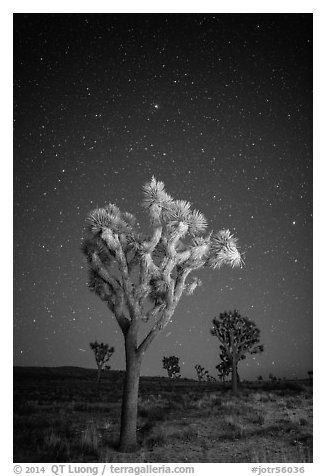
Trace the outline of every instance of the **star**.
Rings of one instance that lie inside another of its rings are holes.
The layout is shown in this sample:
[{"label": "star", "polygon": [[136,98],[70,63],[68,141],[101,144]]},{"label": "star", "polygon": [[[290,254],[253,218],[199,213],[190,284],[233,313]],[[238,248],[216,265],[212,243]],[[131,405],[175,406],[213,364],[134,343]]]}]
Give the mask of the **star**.
[{"label": "star", "polygon": [[[255,321],[261,331],[261,342],[266,345],[265,353],[256,357],[262,373],[268,375],[271,368],[275,374],[289,375],[291,362],[300,362],[298,372],[305,373],[312,364],[311,288],[312,212],[312,145],[308,126],[311,122],[312,52],[306,38],[312,38],[312,22],[308,14],[274,16],[201,14],[180,16],[163,14],[144,16],[144,23],[128,14],[128,27],[115,15],[65,15],[44,15],[41,22],[32,13],[16,17],[14,77],[14,222],[15,300],[14,305],[15,365],[58,365],[93,366],[92,355],[87,350],[90,340],[101,339],[116,347],[115,368],[123,371],[125,363],[121,334],[112,312],[88,287],[88,265],[79,249],[89,211],[112,203],[135,216],[140,233],[149,234],[150,221],[142,204],[142,186],[153,176],[165,183],[167,193],[176,199],[189,201],[193,210],[203,213],[208,223],[204,237],[229,228],[237,238],[245,263],[242,270],[205,268],[199,272],[203,285],[191,296],[183,296],[168,327],[152,345],[142,367],[142,375],[162,375],[162,357],[179,353],[184,376],[193,378],[195,364],[200,363],[214,375],[220,354],[209,332],[212,318],[225,310],[236,308]],[[250,363],[239,370],[246,379],[256,378],[257,365]],[[299,342],[298,347],[286,345],[289,333]],[[33,352],[46,337],[46,345]],[[189,233],[184,240],[194,241]],[[194,270],[189,280],[198,275]]]}]

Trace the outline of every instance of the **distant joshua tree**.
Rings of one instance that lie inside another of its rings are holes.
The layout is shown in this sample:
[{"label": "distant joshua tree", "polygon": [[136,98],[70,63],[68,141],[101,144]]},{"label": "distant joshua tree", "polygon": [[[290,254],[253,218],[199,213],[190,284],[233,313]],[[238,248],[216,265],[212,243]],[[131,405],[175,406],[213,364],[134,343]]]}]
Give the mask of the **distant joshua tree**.
[{"label": "distant joshua tree", "polygon": [[208,375],[207,376],[207,381],[210,382],[216,382],[216,378],[214,376]]},{"label": "distant joshua tree", "polygon": [[201,365],[197,364],[196,366],[195,364],[195,368],[197,375],[198,381],[202,381],[207,380],[208,374],[209,374],[207,370],[204,369]]},{"label": "distant joshua tree", "polygon": [[263,381],[263,378],[260,374],[257,378],[257,379],[259,382]]},{"label": "distant joshua tree", "polygon": [[269,378],[271,382],[276,382],[277,381],[277,377],[274,376],[273,373],[269,373]]},{"label": "distant joshua tree", "polygon": [[168,357],[163,357],[163,367],[168,373],[168,377],[172,379],[180,378],[180,373],[179,358],[175,356],[172,356]]},{"label": "distant joshua tree", "polygon": [[245,354],[255,354],[263,351],[263,345],[258,345],[260,338],[260,331],[254,322],[245,317],[241,316],[237,310],[221,313],[218,318],[213,318],[213,326],[211,330],[212,335],[217,336],[222,345],[220,346],[225,363],[224,366],[231,365],[232,377],[232,390],[235,395],[237,392],[238,375],[237,370],[238,362],[246,356]]},{"label": "distant joshua tree", "polygon": [[310,380],[313,380],[313,371],[311,370],[307,372],[308,375]]},{"label": "distant joshua tree", "polygon": [[114,347],[109,347],[109,345],[95,341],[96,342],[90,343],[90,348],[93,350],[95,357],[98,369],[97,379],[97,383],[99,386],[101,375],[101,371],[102,373],[103,368],[109,369],[110,367],[107,363],[111,357],[115,350]]},{"label": "distant joshua tree", "polygon": [[[136,429],[139,381],[142,359],[149,346],[170,321],[183,293],[192,294],[201,281],[196,277],[187,283],[187,279],[191,272],[206,266],[213,268],[221,268],[224,264],[233,267],[242,266],[242,258],[237,247],[237,241],[228,230],[205,234],[207,222],[203,214],[191,208],[191,204],[183,200],[176,200],[166,193],[164,184],[154,178],[143,186],[144,195],[143,206],[148,213],[151,227],[149,235],[141,233],[137,219],[129,212],[121,212],[116,205],[110,204],[92,211],[87,219],[86,235],[82,244],[82,250],[87,259],[89,270],[89,288],[97,294],[115,316],[124,336],[125,344],[126,368],[122,404],[119,451],[130,452],[137,450]],[[151,328],[141,342],[138,337],[140,328],[143,322],[151,322]]]},{"label": "distant joshua tree", "polygon": [[197,364],[195,367],[195,368],[197,375],[198,381],[214,382],[217,380],[212,376],[210,375],[208,371],[204,369],[201,365]]}]

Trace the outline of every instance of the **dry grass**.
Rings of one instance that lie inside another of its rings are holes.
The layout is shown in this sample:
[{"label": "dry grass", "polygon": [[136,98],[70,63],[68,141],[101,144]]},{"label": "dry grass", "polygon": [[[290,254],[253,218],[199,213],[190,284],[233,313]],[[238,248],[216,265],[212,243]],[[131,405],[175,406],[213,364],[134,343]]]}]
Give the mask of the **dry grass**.
[{"label": "dry grass", "polygon": [[24,378],[16,381],[14,392],[14,462],[217,462],[255,462],[259,463],[274,462],[289,463],[312,462],[312,389],[310,385],[287,384],[271,385],[247,385],[236,399],[227,388],[219,385],[199,385],[193,381],[172,383],[163,379],[143,379],[139,396],[138,430],[139,451],[128,455],[117,453],[116,446],[119,436],[120,408],[122,384],[121,378],[110,378],[109,374],[98,393],[93,379],[56,376],[49,378]]}]

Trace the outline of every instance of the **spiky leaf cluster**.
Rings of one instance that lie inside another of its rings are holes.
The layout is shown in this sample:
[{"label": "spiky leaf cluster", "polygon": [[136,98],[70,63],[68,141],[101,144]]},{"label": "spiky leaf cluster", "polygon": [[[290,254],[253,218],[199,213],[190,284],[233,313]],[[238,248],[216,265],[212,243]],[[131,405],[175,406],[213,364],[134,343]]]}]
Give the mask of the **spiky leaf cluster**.
[{"label": "spiky leaf cluster", "polygon": [[212,236],[211,240],[210,249],[210,256],[207,262],[208,265],[213,268],[219,268],[223,265],[228,265],[232,267],[242,267],[243,261],[240,253],[237,247],[237,239],[233,236],[229,230],[222,230],[216,234]]},{"label": "spiky leaf cluster", "polygon": [[127,213],[121,213],[118,207],[114,204],[110,204],[102,208],[95,209],[88,215],[87,220],[90,231],[94,234],[98,233],[106,229],[110,229],[117,234],[129,234],[133,231],[133,227],[135,223],[135,218],[131,214]]},{"label": "spiky leaf cluster", "polygon": [[159,220],[161,223],[166,225],[167,229],[170,233],[177,229],[182,230],[181,237],[188,233],[194,236],[204,232],[207,226],[207,221],[203,214],[196,210],[192,210],[190,202],[183,200],[174,200],[170,195],[166,193],[163,182],[158,181],[152,176],[152,180],[144,185],[143,189],[144,193],[143,205],[149,212],[151,217],[154,222]]},{"label": "spiky leaf cluster", "polygon": [[185,233],[188,232],[192,235],[197,235],[205,231],[207,225],[207,221],[203,214],[196,210],[191,210],[191,203],[184,200],[176,200],[171,203],[166,213],[165,217],[168,222],[170,226],[178,226],[182,223],[184,225]]},{"label": "spiky leaf cluster", "polygon": [[166,296],[168,291],[168,283],[164,280],[163,276],[157,275],[159,276],[154,275],[150,281],[149,284],[151,290],[149,294],[149,298],[156,304],[160,304],[164,302],[166,300]]},{"label": "spiky leaf cluster", "polygon": [[165,217],[167,212],[170,208],[173,202],[172,196],[166,193],[164,183],[161,181],[157,181],[154,176],[153,176],[150,182],[146,183],[143,187],[144,196],[143,200],[143,204],[144,208],[148,210],[151,218],[154,222],[159,221]]}]

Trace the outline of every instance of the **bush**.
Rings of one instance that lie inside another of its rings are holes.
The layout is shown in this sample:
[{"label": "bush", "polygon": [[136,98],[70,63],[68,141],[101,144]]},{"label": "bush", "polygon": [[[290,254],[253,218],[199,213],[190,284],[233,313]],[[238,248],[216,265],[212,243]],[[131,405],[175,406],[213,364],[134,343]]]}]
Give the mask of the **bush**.
[{"label": "bush", "polygon": [[171,434],[170,437],[171,438],[184,441],[190,441],[198,437],[198,431],[192,426],[187,426],[186,428],[180,429],[177,431]]},{"label": "bush", "polygon": [[151,407],[147,408],[141,407],[138,411],[138,416],[140,417],[147,418],[152,421],[161,421],[165,419],[166,417],[166,409],[163,407]]},{"label": "bush", "polygon": [[233,415],[229,415],[225,417],[225,425],[226,433],[224,433],[221,437],[221,439],[234,440],[241,439],[245,437],[246,433],[244,425],[239,422]]},{"label": "bush", "polygon": [[155,428],[153,431],[144,441],[145,446],[149,449],[153,449],[154,447],[163,445],[167,441],[167,437],[164,431],[160,428]]}]

